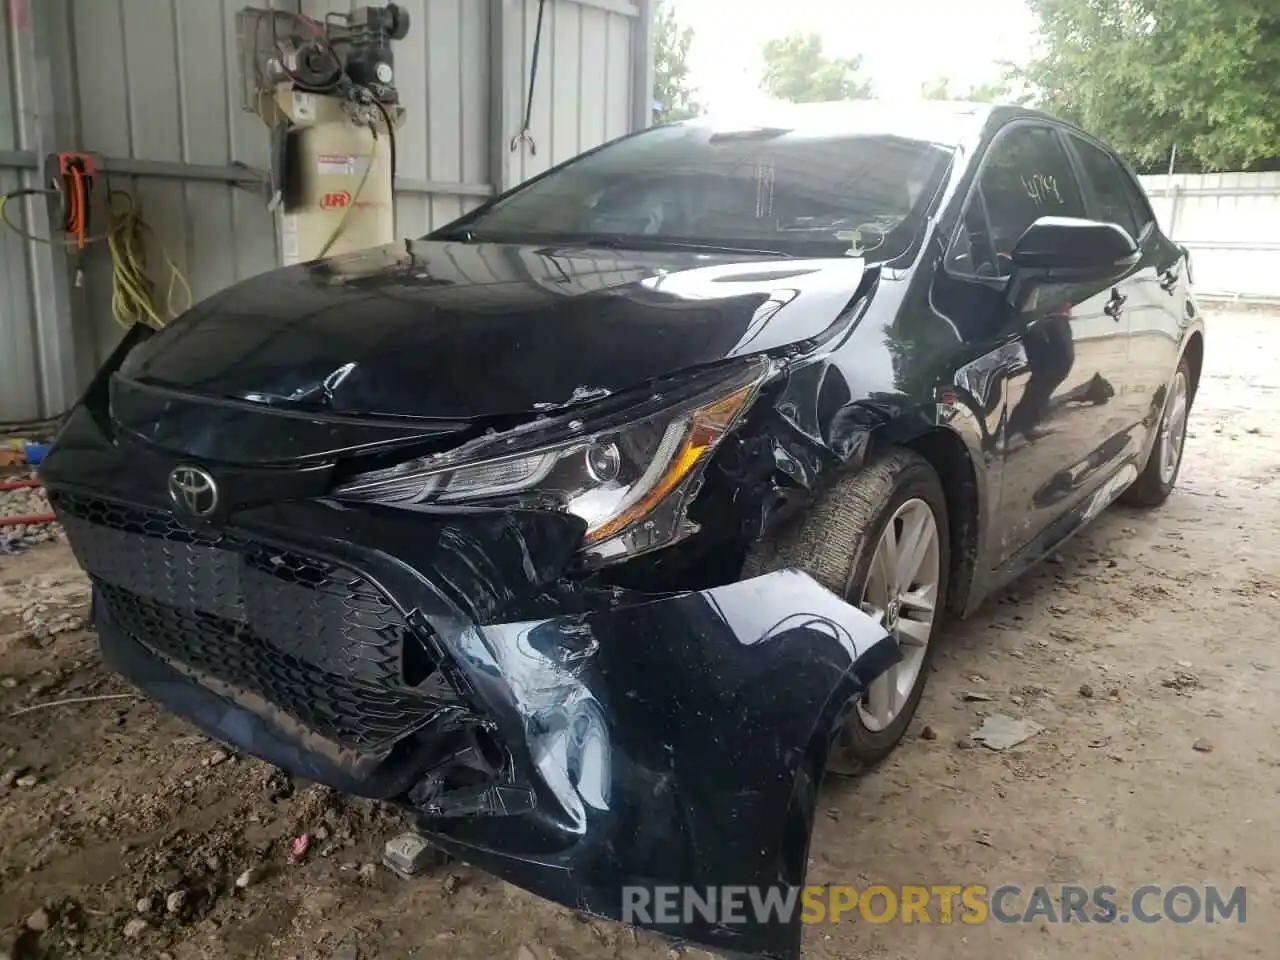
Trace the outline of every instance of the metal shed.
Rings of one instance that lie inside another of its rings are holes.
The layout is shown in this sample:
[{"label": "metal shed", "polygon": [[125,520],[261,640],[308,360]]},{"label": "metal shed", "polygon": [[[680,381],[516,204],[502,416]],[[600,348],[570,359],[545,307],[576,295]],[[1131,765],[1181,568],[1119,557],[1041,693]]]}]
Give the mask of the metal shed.
[{"label": "metal shed", "polygon": [[[266,209],[265,170],[269,167],[269,133],[256,116],[241,109],[234,29],[238,0],[0,0],[0,193],[36,185],[43,156],[54,150],[93,152],[114,183],[133,192],[154,232],[153,249],[163,247],[186,274],[196,300],[278,263],[275,217]],[[540,0],[398,0],[410,12],[414,28],[396,48],[398,82],[409,115],[400,129],[395,211],[398,235],[415,236],[450,221],[490,196],[600,143],[648,124],[652,91],[652,0],[547,0],[530,129],[537,151],[509,142],[522,126]],[[82,287],[69,283],[58,252],[0,229],[0,423],[53,416],[65,410],[122,333],[110,310],[110,264],[104,250],[89,250]],[[349,0],[262,0],[312,16],[350,8]],[[28,199],[24,210],[36,233],[48,236],[42,203]]]}]

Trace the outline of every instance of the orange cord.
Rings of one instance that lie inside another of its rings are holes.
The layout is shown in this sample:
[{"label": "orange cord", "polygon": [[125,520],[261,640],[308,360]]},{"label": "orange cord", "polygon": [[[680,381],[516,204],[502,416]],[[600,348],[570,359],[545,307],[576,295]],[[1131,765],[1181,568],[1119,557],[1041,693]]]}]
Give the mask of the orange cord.
[{"label": "orange cord", "polygon": [[77,217],[74,227],[79,248],[83,250],[87,242],[88,206],[88,186],[87,179],[81,170],[76,169],[74,173]]},{"label": "orange cord", "polygon": [[89,241],[88,228],[90,194],[96,177],[92,156],[69,153],[60,155],[60,166],[66,189],[64,232],[74,238],[78,248],[83,250]]}]

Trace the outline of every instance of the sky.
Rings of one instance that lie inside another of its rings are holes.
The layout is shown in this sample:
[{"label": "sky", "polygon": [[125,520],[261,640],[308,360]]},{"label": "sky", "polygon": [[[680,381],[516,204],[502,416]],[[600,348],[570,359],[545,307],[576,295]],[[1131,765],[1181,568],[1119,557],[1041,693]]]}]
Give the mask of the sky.
[{"label": "sky", "polygon": [[963,91],[975,84],[997,80],[1001,74],[1000,61],[1023,62],[1030,56],[1035,38],[1035,19],[1022,0],[775,0],[669,0],[678,21],[694,28],[694,40],[690,56],[691,79],[700,101],[712,110],[740,110],[765,99],[759,88],[761,43],[772,37],[797,32],[816,32],[823,38],[825,54],[836,56],[862,55],[864,72],[873,80],[877,97],[895,98],[919,96],[921,84],[940,76],[950,77],[952,90]]}]

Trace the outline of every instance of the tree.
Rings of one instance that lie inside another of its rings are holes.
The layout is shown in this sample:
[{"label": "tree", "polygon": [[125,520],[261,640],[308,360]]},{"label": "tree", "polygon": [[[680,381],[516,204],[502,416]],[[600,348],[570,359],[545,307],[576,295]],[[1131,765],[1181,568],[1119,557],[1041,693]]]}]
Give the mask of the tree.
[{"label": "tree", "polygon": [[1243,168],[1280,157],[1280,102],[1276,78],[1280,76],[1280,5],[1274,0],[1029,0],[1040,21],[1043,54],[1023,71],[1023,79],[1035,90],[1041,106],[1074,121],[1104,139],[1142,167],[1167,156],[1176,143],[1178,154],[1206,169]]},{"label": "tree", "polygon": [[1002,82],[976,84],[963,91],[953,91],[949,77],[940,76],[921,85],[921,97],[930,100],[961,101],[980,103],[1003,103],[1011,101],[1013,97],[1007,84]]},{"label": "tree", "polygon": [[762,46],[764,69],[761,87],[775,98],[799,103],[857,99],[869,97],[872,91],[871,83],[860,75],[862,57],[832,58],[824,55],[821,38],[815,33],[773,38]]},{"label": "tree", "polygon": [[940,75],[931,80],[921,84],[921,95],[923,99],[932,100],[951,100],[960,99],[952,93],[950,79],[944,75]]},{"label": "tree", "polygon": [[695,99],[689,81],[688,57],[693,38],[692,28],[678,24],[669,5],[659,3],[656,14],[654,28],[654,119],[658,124],[691,118],[699,114],[702,108]]}]

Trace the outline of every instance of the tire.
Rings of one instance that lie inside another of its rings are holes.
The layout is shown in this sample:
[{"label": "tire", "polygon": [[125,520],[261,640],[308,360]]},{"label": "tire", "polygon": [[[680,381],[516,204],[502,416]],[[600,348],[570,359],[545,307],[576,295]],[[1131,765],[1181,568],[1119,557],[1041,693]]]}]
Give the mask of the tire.
[{"label": "tire", "polygon": [[[1189,365],[1184,357],[1176,370],[1157,429],[1157,438],[1149,453],[1147,461],[1138,477],[1120,496],[1119,502],[1128,506],[1151,508],[1162,505],[1173,490],[1176,483],[1185,446],[1186,433],[1192,399]],[[1175,444],[1171,462],[1169,446],[1171,442]]]},{"label": "tire", "polygon": [[931,625],[914,682],[892,721],[877,730],[870,725],[874,719],[863,715],[870,708],[869,691],[852,704],[835,736],[827,770],[840,775],[855,775],[885,759],[902,738],[916,710],[926,682],[936,638],[946,605],[950,550],[946,502],[940,480],[929,462],[914,451],[893,447],[856,472],[841,478],[818,498],[808,511],[768,540],[761,541],[749,552],[743,571],[744,579],[787,568],[799,569],[858,607],[871,584],[871,563],[891,519],[898,531],[900,510],[912,519],[921,517],[919,503],[926,505],[936,526],[937,568]]}]

